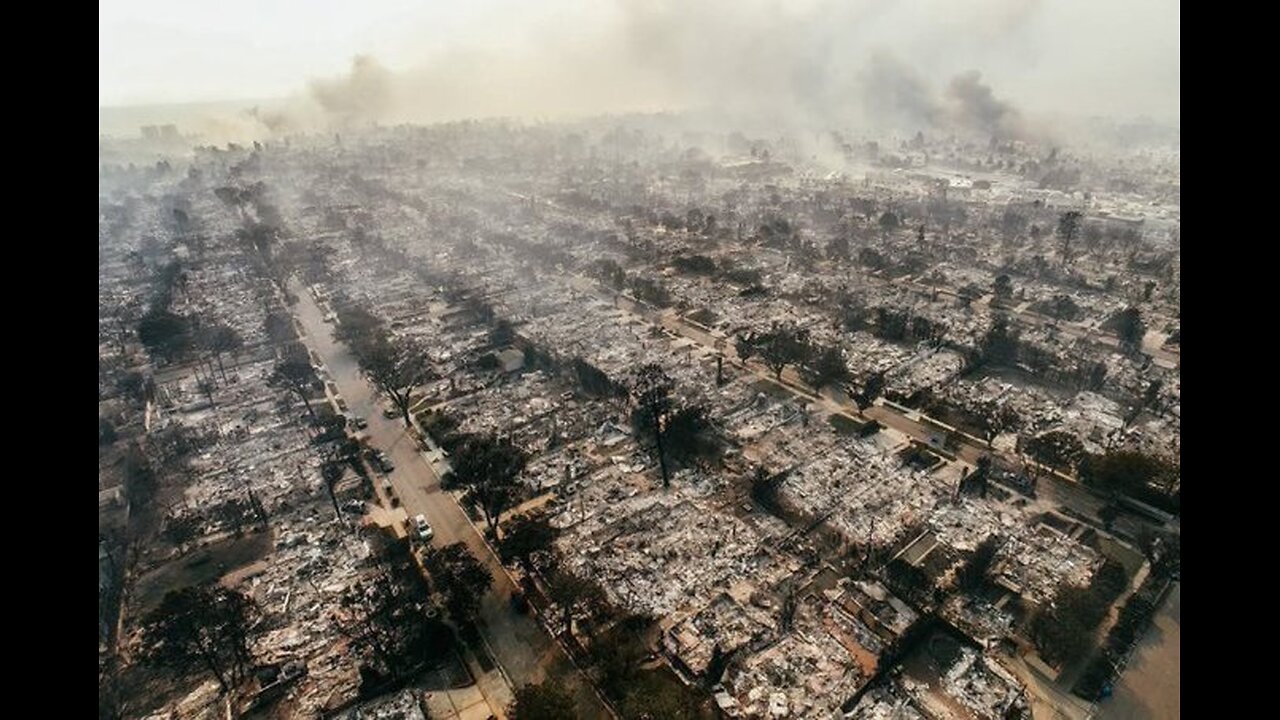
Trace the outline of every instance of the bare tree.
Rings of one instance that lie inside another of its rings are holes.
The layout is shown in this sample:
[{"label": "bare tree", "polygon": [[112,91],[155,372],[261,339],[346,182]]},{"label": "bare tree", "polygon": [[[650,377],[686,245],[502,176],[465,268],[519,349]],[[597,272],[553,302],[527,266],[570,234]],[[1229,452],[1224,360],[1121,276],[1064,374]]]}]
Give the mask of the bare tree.
[{"label": "bare tree", "polygon": [[636,372],[631,385],[631,396],[640,422],[648,426],[653,435],[663,479],[664,488],[670,486],[669,473],[663,443],[663,434],[673,409],[671,395],[674,385],[673,381],[658,364],[647,364],[640,367]]},{"label": "bare tree", "polygon": [[234,356],[243,346],[243,338],[232,328],[223,324],[217,324],[208,329],[202,339],[205,349],[212,353],[217,363],[223,382],[227,381],[225,369],[222,358],[222,354],[230,354]]}]

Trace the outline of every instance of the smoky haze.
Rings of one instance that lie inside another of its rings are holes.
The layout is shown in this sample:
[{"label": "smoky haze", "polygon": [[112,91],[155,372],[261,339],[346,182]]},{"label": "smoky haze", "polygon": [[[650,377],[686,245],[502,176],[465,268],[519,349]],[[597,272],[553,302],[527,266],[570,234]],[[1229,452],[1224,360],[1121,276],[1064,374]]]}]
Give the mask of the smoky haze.
[{"label": "smoky haze", "polygon": [[1176,125],[1179,113],[1179,5],[1165,0],[1134,0],[1120,9],[1099,0],[918,0],[913,2],[810,0],[801,2],[628,0],[574,6],[575,0],[560,0],[533,10],[501,14],[391,69],[373,52],[354,58],[347,75],[298,80],[303,90],[278,108],[221,120],[224,125],[253,127],[259,135],[376,123],[423,122],[497,116],[548,119],[603,113],[713,110],[736,119],[791,128],[854,127],[905,133],[936,130],[1009,138],[1035,138],[1051,131],[1053,116],[1151,116]]}]

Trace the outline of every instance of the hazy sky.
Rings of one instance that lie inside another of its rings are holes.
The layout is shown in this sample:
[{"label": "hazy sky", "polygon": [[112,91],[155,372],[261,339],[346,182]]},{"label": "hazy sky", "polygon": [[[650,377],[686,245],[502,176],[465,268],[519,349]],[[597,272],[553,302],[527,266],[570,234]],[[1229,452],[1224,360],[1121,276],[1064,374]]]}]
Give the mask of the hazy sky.
[{"label": "hazy sky", "polygon": [[872,52],[890,52],[936,89],[960,72],[977,69],[996,94],[1028,110],[1151,116],[1179,119],[1179,0],[673,0],[238,0],[100,0],[100,106],[277,97],[305,92],[309,80],[346,74],[356,54],[371,54],[421,95],[435,94],[463,112],[500,113],[509,102],[511,114],[555,108],[615,110],[644,95],[649,104],[680,104],[699,97],[769,92],[797,83],[825,99],[839,94]]},{"label": "hazy sky", "polygon": [[405,70],[443,50],[475,43],[496,44],[513,41],[516,34],[560,12],[587,13],[592,3],[554,0],[555,11],[531,9],[529,0],[217,0],[100,0],[99,105],[110,105],[274,97],[300,91],[308,79],[346,73],[354,54],[374,54],[384,66]]}]

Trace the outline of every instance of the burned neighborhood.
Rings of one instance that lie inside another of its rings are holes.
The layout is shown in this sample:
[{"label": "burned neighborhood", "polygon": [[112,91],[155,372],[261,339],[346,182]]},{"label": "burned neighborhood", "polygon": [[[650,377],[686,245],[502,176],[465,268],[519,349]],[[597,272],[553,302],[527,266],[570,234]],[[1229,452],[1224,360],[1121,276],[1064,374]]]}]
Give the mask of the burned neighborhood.
[{"label": "burned neighborhood", "polygon": [[233,137],[181,115],[99,135],[99,702],[101,718],[625,718],[1178,718],[1178,590],[1180,582],[1180,162],[1177,123],[1092,119],[1044,126],[976,72],[952,72],[937,90],[881,54],[861,68],[861,97],[885,110],[873,124],[830,103],[801,122],[738,108],[546,113],[468,112],[466,119],[416,120],[391,110],[410,82],[363,55],[344,76],[310,84],[317,118],[252,108]]}]

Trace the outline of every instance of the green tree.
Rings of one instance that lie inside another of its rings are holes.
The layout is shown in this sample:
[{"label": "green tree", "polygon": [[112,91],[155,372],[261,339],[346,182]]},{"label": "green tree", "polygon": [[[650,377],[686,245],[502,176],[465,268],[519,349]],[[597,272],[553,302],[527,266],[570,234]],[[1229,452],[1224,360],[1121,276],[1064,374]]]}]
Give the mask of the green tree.
[{"label": "green tree", "polygon": [[997,276],[994,282],[993,291],[995,296],[998,300],[1005,301],[1011,300],[1013,296],[1013,286],[1009,274],[1002,274]]},{"label": "green tree", "polygon": [[561,607],[563,632],[570,632],[572,617],[575,611],[581,608],[598,608],[604,606],[606,599],[603,589],[593,581],[565,571],[556,571],[548,579],[548,593],[551,600]]},{"label": "green tree", "polygon": [[802,369],[802,374],[806,382],[817,390],[828,385],[847,383],[852,377],[841,350],[837,345],[827,347],[814,347],[808,352],[809,361]]},{"label": "green tree", "polygon": [[864,408],[873,404],[876,399],[880,397],[886,386],[886,374],[883,370],[869,373],[863,383],[863,388],[857,399],[859,406]]},{"label": "green tree", "polygon": [[356,346],[356,353],[361,366],[369,380],[380,390],[387,395],[400,413],[406,427],[411,427],[410,408],[412,404],[412,393],[420,385],[437,377],[427,357],[425,349],[417,341],[406,338],[393,341],[382,339],[362,343]]},{"label": "green tree", "polygon": [[684,406],[672,413],[664,427],[663,436],[663,447],[672,459],[682,462],[691,462],[700,458],[713,458],[717,456],[721,446],[715,434],[705,405],[694,404]]},{"label": "green tree", "polygon": [[527,513],[511,519],[499,546],[501,556],[504,563],[518,562],[527,569],[531,569],[533,557],[538,554],[550,552],[559,531],[551,525],[544,513],[531,514]]},{"label": "green tree", "polygon": [[983,540],[956,573],[956,585],[959,590],[966,593],[974,593],[979,589],[986,578],[987,573],[994,561],[1003,541],[998,535],[990,535]]},{"label": "green tree", "polygon": [[1092,636],[1100,615],[1096,602],[1086,589],[1064,586],[1058,593],[1053,603],[1043,609],[1033,617],[1030,628],[1031,636],[1044,659],[1059,667],[1082,660],[1092,647]]},{"label": "green tree", "polygon": [[1123,349],[1128,352],[1133,352],[1141,348],[1142,342],[1146,332],[1146,326],[1142,319],[1141,312],[1137,307],[1129,306],[1119,312],[1113,322],[1116,334]]},{"label": "green tree", "polygon": [[809,346],[807,331],[790,328],[779,328],[754,337],[752,341],[756,352],[762,360],[774,373],[777,380],[781,381],[781,375],[786,366],[801,364],[808,360]]},{"label": "green tree", "polygon": [[346,345],[354,351],[359,347],[363,345],[376,342],[385,338],[386,330],[381,320],[366,308],[359,305],[346,305],[338,308],[336,312],[338,323],[334,333],[335,338]]},{"label": "green tree", "polygon": [[424,658],[440,656],[452,643],[451,632],[440,623],[431,621],[427,614],[430,607],[421,575],[404,558],[400,559],[357,581],[343,592],[334,615],[334,626],[343,636],[347,637],[365,665],[381,678],[400,679],[418,667]]},{"label": "green tree", "polygon": [[579,717],[575,700],[570,692],[562,685],[551,679],[542,683],[526,685],[516,691],[513,705],[509,714],[513,720],[572,720]]},{"label": "green tree", "polygon": [[123,720],[127,698],[127,694],[120,678],[120,672],[117,661],[109,659],[99,663],[99,720]]},{"label": "green tree", "polygon": [[664,679],[661,675],[654,673],[646,673],[636,678],[631,684],[621,704],[622,714],[625,720],[699,720],[704,717],[698,698],[693,691],[676,681]]},{"label": "green tree", "polygon": [[138,326],[139,341],[153,354],[171,363],[188,350],[192,342],[190,323],[184,318],[167,311],[152,311],[141,319]]},{"label": "green tree", "polygon": [[237,686],[252,667],[252,656],[249,645],[251,624],[257,619],[257,609],[251,599],[241,593],[216,585],[189,587],[169,592],[158,607],[146,617],[143,629],[143,639],[148,660],[163,666],[179,667],[200,664],[215,677],[224,692]]},{"label": "green tree", "polygon": [[1059,430],[1046,433],[1028,440],[1023,448],[1026,453],[1040,462],[1055,468],[1069,472],[1075,469],[1085,455],[1083,443],[1074,435],[1068,432]]},{"label": "green tree", "polygon": [[1083,217],[1080,211],[1071,210],[1060,214],[1056,228],[1056,234],[1062,242],[1061,249],[1062,262],[1065,265],[1069,258],[1071,243],[1079,236]]},{"label": "green tree", "polygon": [[1171,463],[1159,457],[1132,450],[1119,450],[1100,455],[1088,455],[1080,464],[1080,477],[1083,482],[1104,491],[1134,495],[1140,498],[1150,493],[1152,487],[1169,494],[1179,478],[1179,469]]},{"label": "green tree", "polygon": [[454,621],[460,625],[469,625],[477,615],[481,601],[492,585],[493,580],[487,568],[469,551],[464,543],[458,542],[444,547],[430,549],[423,558],[435,588],[445,597],[445,605]]},{"label": "green tree", "polygon": [[997,365],[1006,365],[1015,361],[1018,354],[1018,334],[1010,325],[1008,317],[1001,312],[994,317],[990,328],[983,338],[981,345],[981,362]]},{"label": "green tree", "polygon": [[636,615],[621,619],[591,643],[590,650],[593,663],[599,671],[599,685],[604,692],[616,701],[623,698],[633,683],[641,665],[650,652],[645,637],[653,623],[651,618]]},{"label": "green tree", "polygon": [[314,385],[318,380],[315,371],[304,351],[290,353],[284,358],[278,361],[272,374],[268,379],[268,384],[273,387],[288,389],[297,395],[303,401],[307,411],[313,422],[317,422],[317,417],[309,401],[309,396]]},{"label": "green tree", "polygon": [[451,462],[452,470],[446,482],[447,487],[461,487],[468,490],[467,502],[480,509],[491,531],[498,538],[500,516],[520,494],[521,486],[518,479],[528,461],[527,454],[508,439],[499,439],[491,435],[471,435],[463,438],[455,449]]}]

